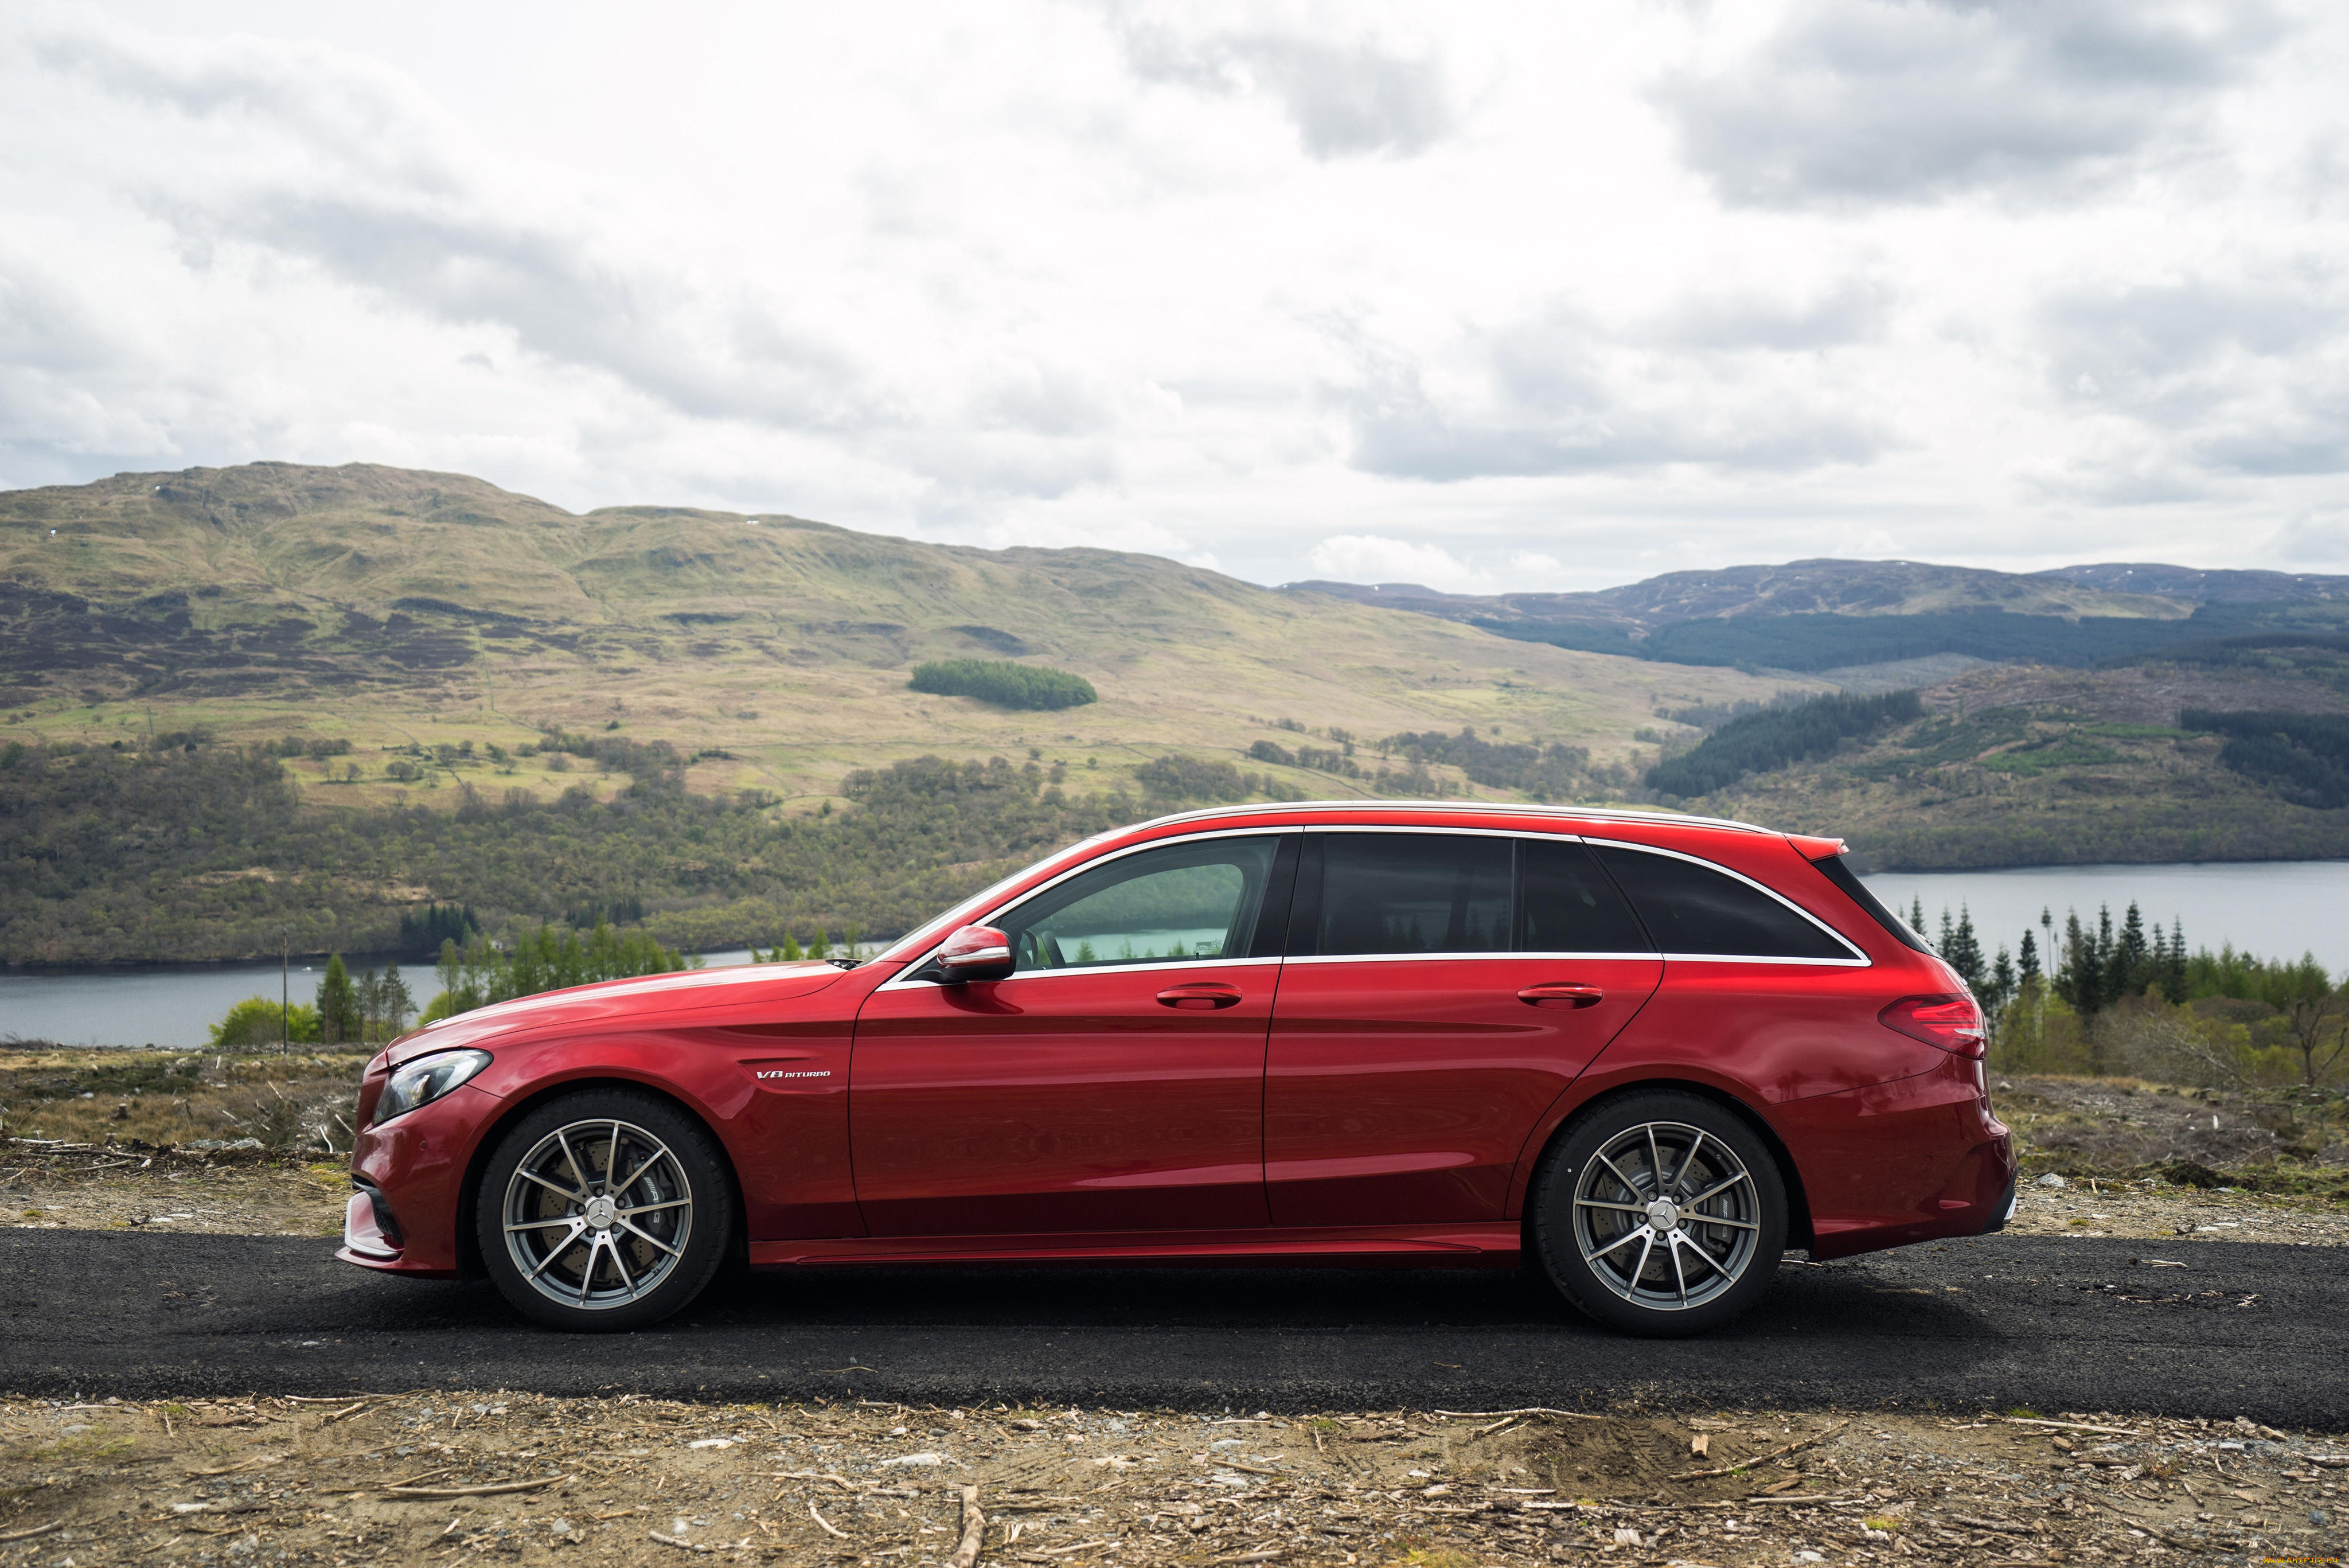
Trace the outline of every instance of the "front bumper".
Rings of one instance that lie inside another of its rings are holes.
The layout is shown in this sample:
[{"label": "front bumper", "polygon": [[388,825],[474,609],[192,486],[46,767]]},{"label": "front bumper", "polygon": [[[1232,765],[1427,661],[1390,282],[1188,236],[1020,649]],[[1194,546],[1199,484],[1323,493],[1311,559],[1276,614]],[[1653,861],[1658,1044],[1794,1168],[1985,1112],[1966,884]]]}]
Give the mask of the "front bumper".
[{"label": "front bumper", "polygon": [[347,1209],[344,1244],[336,1256],[360,1267],[430,1278],[456,1278],[461,1272],[460,1221],[468,1165],[484,1133],[504,1106],[500,1099],[468,1084],[388,1123],[362,1129],[356,1141],[350,1166],[355,1193]]}]

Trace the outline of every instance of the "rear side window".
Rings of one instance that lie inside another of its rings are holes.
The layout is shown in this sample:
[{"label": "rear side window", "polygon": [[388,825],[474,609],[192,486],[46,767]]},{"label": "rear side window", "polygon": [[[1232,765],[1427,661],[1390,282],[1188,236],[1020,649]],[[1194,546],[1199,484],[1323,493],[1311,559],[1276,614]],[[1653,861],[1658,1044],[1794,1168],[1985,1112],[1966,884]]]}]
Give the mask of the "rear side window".
[{"label": "rear side window", "polygon": [[1324,862],[1313,951],[1324,956],[1501,951],[1510,947],[1513,844],[1506,837],[1461,834],[1316,834]]},{"label": "rear side window", "polygon": [[1802,914],[1735,877],[1674,857],[1612,846],[1593,846],[1593,851],[1619,886],[1663,953],[1802,959],[1851,959],[1854,952]]},{"label": "rear side window", "polygon": [[1517,949],[1532,952],[1611,953],[1651,952],[1656,950],[1619,892],[1585,845],[1572,840],[1520,840],[1521,928]]}]

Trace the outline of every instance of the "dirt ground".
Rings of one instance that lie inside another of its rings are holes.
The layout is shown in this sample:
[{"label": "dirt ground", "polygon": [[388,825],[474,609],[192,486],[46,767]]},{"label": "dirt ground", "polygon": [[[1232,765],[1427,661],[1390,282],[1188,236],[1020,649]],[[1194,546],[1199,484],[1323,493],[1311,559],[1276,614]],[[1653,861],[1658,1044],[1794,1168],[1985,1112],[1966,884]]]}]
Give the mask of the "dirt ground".
[{"label": "dirt ground", "polygon": [[[1433,1568],[1602,1560],[1628,1564],[2048,1563],[2344,1555],[2340,1488],[2349,1484],[2349,1436],[2089,1413],[1923,1410],[1456,1413],[925,1409],[875,1403],[733,1406],[438,1391],[344,1400],[102,1404],[0,1397],[0,1563],[353,1563],[502,1560],[635,1565],[702,1555],[740,1562],[954,1566],[966,1535],[962,1488],[977,1487],[977,1563],[1233,1565],[1273,1562],[1348,1568]],[[325,1236],[336,1231],[347,1189],[338,1160],[276,1152],[114,1143],[50,1111],[46,1141],[0,1141],[0,1223]],[[2271,1194],[2094,1171],[2162,1127],[2137,1127],[2141,1097],[2207,1120],[2209,1105],[2095,1080],[2027,1080],[1998,1091],[2036,1171],[2082,1170],[2023,1190],[2013,1227],[2022,1232],[2349,1246],[2349,1210],[2322,1192]],[[61,1081],[47,1104],[74,1109]]]},{"label": "dirt ground", "polygon": [[2337,1090],[2183,1088],[2135,1079],[2010,1075],[1992,1079],[1992,1106],[2018,1134],[2033,1175],[2050,1168],[2074,1174],[2106,1174],[2199,1166],[2209,1174],[2191,1178],[2218,1185],[2229,1171],[2241,1172],[2258,1186],[2349,1195],[2349,1104]]},{"label": "dirt ground", "polygon": [[1609,1558],[1624,1563],[2002,1563],[2338,1554],[2349,1439],[2235,1424],[2013,1413],[1723,1411],[1702,1416],[1392,1412],[1206,1417],[1162,1411],[935,1409],[881,1404],[703,1407],[638,1399],[581,1400],[481,1391],[319,1402],[129,1405],[0,1401],[0,1552],[39,1562],[449,1562],[485,1553],[526,1563],[669,1563],[688,1553],[740,1562],[949,1563],[966,1533],[961,1489],[977,1487],[979,1563],[1229,1564],[1261,1562],[1447,1568]]}]

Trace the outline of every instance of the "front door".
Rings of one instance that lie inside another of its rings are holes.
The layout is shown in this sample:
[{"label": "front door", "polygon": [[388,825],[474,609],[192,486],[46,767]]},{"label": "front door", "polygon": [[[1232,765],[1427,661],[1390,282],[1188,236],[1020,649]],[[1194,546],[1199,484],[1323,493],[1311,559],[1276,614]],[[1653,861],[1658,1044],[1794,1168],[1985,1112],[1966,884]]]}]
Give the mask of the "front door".
[{"label": "front door", "polygon": [[1308,833],[1268,1055],[1266,1092],[1267,1185],[1275,1226],[1401,1225],[1490,1220],[1502,1217],[1514,1169],[1535,1122],[1657,989],[1662,962],[1614,886],[1580,842],[1467,831],[1337,831]]},{"label": "front door", "polygon": [[911,1236],[1248,1229],[1264,1226],[1261,1102],[1266,1046],[1299,834],[1216,835],[1134,850],[1067,877],[988,921],[1010,935],[1017,970],[1004,981],[946,984],[925,968],[879,987],[859,1013],[852,1064],[851,1136],[858,1201],[871,1234]]}]

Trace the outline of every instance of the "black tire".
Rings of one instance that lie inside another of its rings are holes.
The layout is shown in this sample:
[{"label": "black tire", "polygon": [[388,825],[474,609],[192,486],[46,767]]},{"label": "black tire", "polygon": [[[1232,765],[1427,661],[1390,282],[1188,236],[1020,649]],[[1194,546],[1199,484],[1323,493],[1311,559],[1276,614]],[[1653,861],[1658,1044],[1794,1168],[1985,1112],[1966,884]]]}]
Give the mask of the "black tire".
[{"label": "black tire", "polygon": [[[1636,1091],[1590,1106],[1568,1126],[1545,1155],[1532,1182],[1533,1237],[1539,1263],[1551,1283],[1583,1314],[1618,1330],[1646,1336],[1682,1337],[1710,1332],[1747,1311],[1771,1287],[1784,1250],[1787,1226],[1785,1185],[1769,1148],[1743,1116],[1710,1099],[1683,1090]],[[1671,1208],[1651,1207],[1661,1196]]]},{"label": "black tire", "polygon": [[735,1222],[732,1189],[720,1150],[704,1126],[669,1102],[642,1090],[593,1087],[567,1094],[533,1109],[506,1131],[484,1171],[475,1210],[480,1255],[486,1273],[514,1308],[545,1324],[575,1332],[622,1332],[657,1323],[688,1305],[701,1293],[725,1258]]}]

